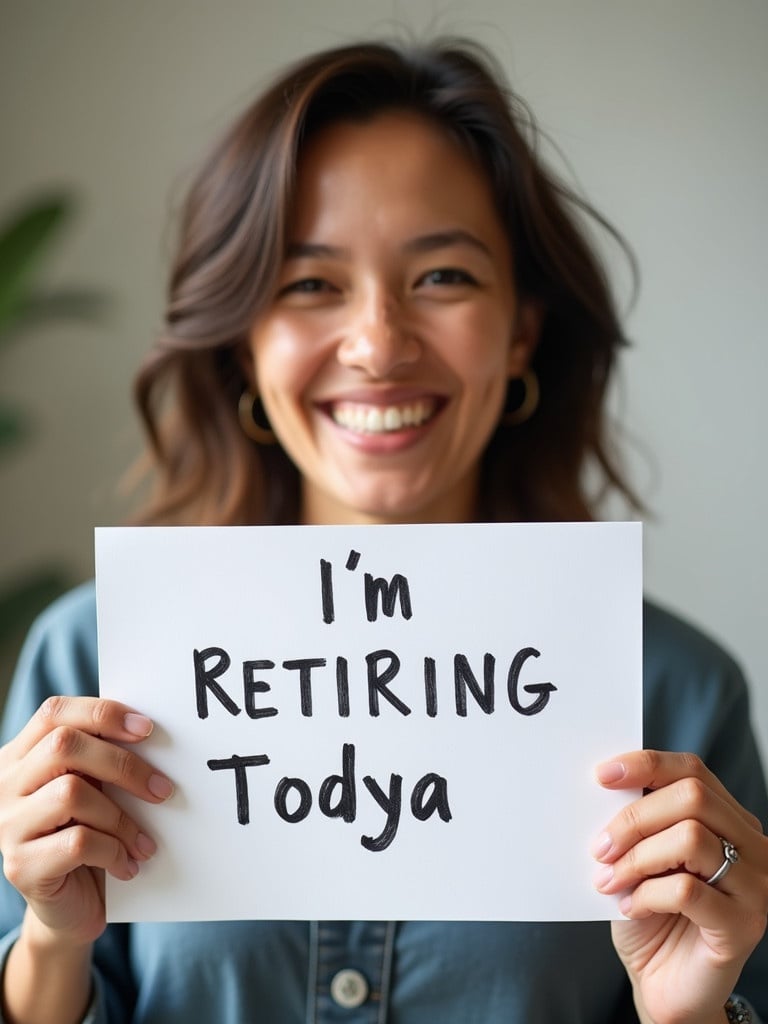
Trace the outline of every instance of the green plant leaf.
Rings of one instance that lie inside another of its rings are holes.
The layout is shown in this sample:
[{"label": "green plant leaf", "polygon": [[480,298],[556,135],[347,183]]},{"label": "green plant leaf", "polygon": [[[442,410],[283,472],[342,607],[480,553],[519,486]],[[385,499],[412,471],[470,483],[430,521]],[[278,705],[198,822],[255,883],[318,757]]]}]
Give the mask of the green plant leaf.
[{"label": "green plant leaf", "polygon": [[13,321],[8,328],[13,334],[32,329],[50,322],[63,321],[93,322],[104,318],[110,306],[110,302],[102,292],[92,289],[70,287],[65,289],[49,292],[37,292],[24,296],[17,306]]},{"label": "green plant leaf", "polygon": [[31,283],[48,248],[51,241],[71,212],[74,203],[70,195],[62,193],[52,195],[26,205],[9,219],[0,229],[0,341],[6,335],[10,326],[31,289]]},{"label": "green plant leaf", "polygon": [[3,404],[0,407],[0,450],[15,445],[27,435],[28,427],[24,416],[11,407]]}]

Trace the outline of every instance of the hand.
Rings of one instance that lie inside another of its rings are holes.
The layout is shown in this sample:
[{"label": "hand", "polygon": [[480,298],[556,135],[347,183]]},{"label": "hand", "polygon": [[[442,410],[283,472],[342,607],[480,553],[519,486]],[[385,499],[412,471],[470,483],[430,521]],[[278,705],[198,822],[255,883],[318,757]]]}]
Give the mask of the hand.
[{"label": "hand", "polygon": [[[597,767],[598,782],[610,789],[634,788],[649,791],[615,816],[592,850],[600,865],[594,883],[602,893],[623,894],[618,907],[628,920],[612,923],[612,940],[631,980],[641,1020],[656,1023],[725,1021],[724,1006],[748,957],[765,932],[768,909],[768,843],[759,820],[742,807],[695,755],[643,751],[628,753]],[[725,860],[721,836],[733,844],[741,858],[715,886],[705,884]]]},{"label": "hand", "polygon": [[153,855],[156,845],[114,801],[101,791],[101,783],[112,783],[134,795],[157,805],[173,793],[172,784],[131,751],[114,744],[139,742],[151,733],[152,721],[117,702],[92,698],[52,697],[45,702],[22,731],[0,750],[0,844],[6,877],[24,897],[30,910],[53,938],[78,945],[91,943],[105,928],[104,870],[124,881],[136,876],[141,862]]}]

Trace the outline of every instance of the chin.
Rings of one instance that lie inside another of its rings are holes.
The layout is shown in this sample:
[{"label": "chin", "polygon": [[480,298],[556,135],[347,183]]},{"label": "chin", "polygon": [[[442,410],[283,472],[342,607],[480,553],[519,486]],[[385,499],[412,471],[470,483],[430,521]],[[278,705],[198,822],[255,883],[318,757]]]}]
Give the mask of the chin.
[{"label": "chin", "polygon": [[353,514],[361,518],[376,522],[388,523],[431,522],[438,521],[442,518],[438,513],[440,501],[433,497],[427,499],[420,495],[415,495],[412,488],[405,489],[401,492],[388,488],[386,494],[381,494],[353,497],[347,504]]},{"label": "chin", "polygon": [[308,515],[327,523],[378,523],[382,524],[456,522],[466,518],[467,504],[471,502],[473,482],[464,478],[440,480],[446,486],[439,486],[432,473],[386,473],[364,475],[357,472],[352,479],[351,474],[343,474],[329,486],[330,481],[324,481],[325,487],[315,486],[305,491]]}]

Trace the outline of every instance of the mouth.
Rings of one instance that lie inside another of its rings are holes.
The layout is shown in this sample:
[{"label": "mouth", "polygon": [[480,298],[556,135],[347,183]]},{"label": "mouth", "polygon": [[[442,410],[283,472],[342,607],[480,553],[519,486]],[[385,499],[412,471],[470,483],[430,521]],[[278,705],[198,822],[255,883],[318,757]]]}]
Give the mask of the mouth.
[{"label": "mouth", "polygon": [[409,401],[384,405],[346,401],[332,402],[327,407],[328,413],[336,424],[353,433],[364,435],[378,435],[395,433],[424,426],[434,418],[441,408],[441,402],[436,398],[431,396]]}]

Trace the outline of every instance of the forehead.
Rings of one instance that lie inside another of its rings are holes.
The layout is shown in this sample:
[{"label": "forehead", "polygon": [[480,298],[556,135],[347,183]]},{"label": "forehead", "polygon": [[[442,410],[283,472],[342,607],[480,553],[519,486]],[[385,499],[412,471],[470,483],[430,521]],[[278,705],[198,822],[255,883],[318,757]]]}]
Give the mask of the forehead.
[{"label": "forehead", "polygon": [[416,231],[437,221],[477,222],[477,226],[502,231],[487,175],[453,137],[440,126],[414,113],[391,111],[362,122],[345,120],[325,127],[312,137],[300,155],[296,191],[290,218],[290,233],[294,238],[342,226],[344,222],[367,223],[372,230],[377,225]]}]

